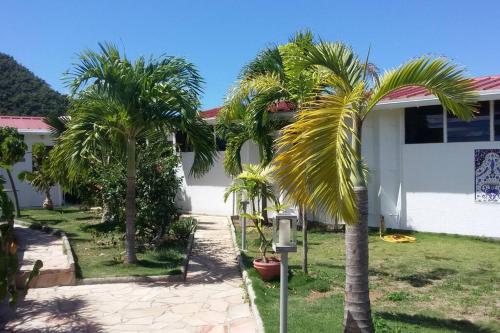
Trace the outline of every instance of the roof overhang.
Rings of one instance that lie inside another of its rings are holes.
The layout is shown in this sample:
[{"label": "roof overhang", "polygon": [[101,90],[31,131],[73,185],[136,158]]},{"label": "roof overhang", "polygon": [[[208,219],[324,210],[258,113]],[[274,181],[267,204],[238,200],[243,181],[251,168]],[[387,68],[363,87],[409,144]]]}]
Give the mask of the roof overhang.
[{"label": "roof overhang", "polygon": [[[411,107],[417,107],[431,105],[435,105],[440,104],[439,99],[433,95],[429,95],[429,96],[413,98],[406,99],[390,100],[380,102],[375,106],[375,110],[394,109],[404,108]],[[490,100],[495,99],[500,99],[500,90],[489,90],[485,91],[477,91],[478,97],[478,101]]]}]

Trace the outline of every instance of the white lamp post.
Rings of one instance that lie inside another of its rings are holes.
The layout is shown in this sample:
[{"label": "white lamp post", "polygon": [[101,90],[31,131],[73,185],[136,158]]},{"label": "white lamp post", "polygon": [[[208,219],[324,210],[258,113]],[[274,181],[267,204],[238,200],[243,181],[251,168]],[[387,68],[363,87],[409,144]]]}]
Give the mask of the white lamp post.
[{"label": "white lamp post", "polygon": [[249,203],[249,201],[245,200],[245,195],[244,197],[243,195],[242,200],[240,203],[243,209],[244,215],[243,213],[243,218],[241,222],[242,233],[241,238],[242,236],[241,243],[243,252],[244,251],[246,251],[246,218],[247,206]]},{"label": "white lamp post", "polygon": [[276,252],[281,254],[280,269],[280,333],[286,333],[287,331],[288,281],[288,253],[297,251],[296,241],[297,219],[296,215],[277,214],[273,221],[273,250]]}]

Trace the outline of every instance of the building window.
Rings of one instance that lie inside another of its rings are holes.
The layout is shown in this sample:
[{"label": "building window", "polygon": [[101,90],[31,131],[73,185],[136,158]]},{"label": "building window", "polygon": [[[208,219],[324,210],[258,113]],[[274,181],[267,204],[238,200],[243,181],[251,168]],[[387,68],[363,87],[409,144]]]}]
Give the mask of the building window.
[{"label": "building window", "polygon": [[495,141],[500,141],[500,100],[495,100],[494,103],[494,136]]},{"label": "building window", "polygon": [[479,102],[478,112],[471,121],[463,121],[448,112],[447,131],[447,142],[463,142],[486,141],[490,141],[490,116],[489,101]]},{"label": "building window", "polygon": [[187,139],[187,135],[185,133],[181,132],[176,132],[175,136],[176,138],[176,144],[180,152],[193,152],[193,148],[191,144],[190,145]]},{"label": "building window", "polygon": [[442,106],[438,105],[433,106],[429,106],[406,108],[405,111],[405,144],[430,143],[443,143],[443,111]]}]

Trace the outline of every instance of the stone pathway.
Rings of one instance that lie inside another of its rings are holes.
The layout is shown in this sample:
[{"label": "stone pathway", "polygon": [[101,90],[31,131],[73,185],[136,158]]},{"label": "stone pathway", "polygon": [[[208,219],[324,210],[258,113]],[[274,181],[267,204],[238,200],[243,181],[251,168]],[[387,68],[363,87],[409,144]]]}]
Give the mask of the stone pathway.
[{"label": "stone pathway", "polygon": [[15,234],[18,241],[18,257],[21,264],[20,270],[21,274],[18,275],[18,285],[23,286],[26,279],[30,273],[36,260],[41,260],[43,264],[40,275],[31,282],[31,287],[48,287],[60,285],[75,285],[75,269],[73,259],[70,253],[64,249],[63,239],[39,230],[35,230],[22,225],[15,224]]},{"label": "stone pathway", "polygon": [[4,307],[0,307],[0,322],[9,318],[4,327],[7,332],[156,332],[179,333],[183,332],[216,333],[256,333],[256,325],[245,296],[232,245],[227,219],[222,217],[199,216],[199,227],[196,233],[194,248],[188,271],[187,282],[183,284],[161,283],[126,283],[42,288],[30,290],[26,298],[20,305],[15,316]]}]

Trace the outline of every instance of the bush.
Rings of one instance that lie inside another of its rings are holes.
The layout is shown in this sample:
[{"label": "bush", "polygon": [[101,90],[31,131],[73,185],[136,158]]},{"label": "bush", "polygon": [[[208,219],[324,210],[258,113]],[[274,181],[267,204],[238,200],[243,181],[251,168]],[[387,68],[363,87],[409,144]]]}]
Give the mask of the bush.
[{"label": "bush", "polygon": [[174,238],[178,240],[187,240],[190,236],[196,230],[198,223],[196,219],[192,217],[183,217],[175,222],[171,224],[169,234]]},{"label": "bush", "polygon": [[[175,203],[175,198],[182,180],[176,175],[179,162],[179,157],[175,155],[172,148],[167,146],[159,146],[155,144],[141,144],[139,147],[136,189],[136,202],[137,212],[135,221],[136,225],[138,243],[148,248],[159,244],[172,222],[178,219],[178,213]],[[123,229],[125,222],[126,170],[123,163],[101,171],[95,182],[100,184],[101,193],[95,193],[102,198],[104,220],[110,223],[118,223]]]}]

